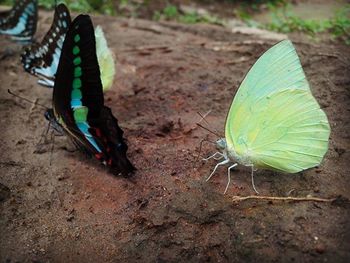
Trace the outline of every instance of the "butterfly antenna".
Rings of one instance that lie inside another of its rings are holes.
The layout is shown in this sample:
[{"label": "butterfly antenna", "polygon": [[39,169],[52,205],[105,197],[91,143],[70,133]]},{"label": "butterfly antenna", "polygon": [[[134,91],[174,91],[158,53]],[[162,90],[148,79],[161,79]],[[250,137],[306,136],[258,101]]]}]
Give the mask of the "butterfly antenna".
[{"label": "butterfly antenna", "polygon": [[201,117],[201,121],[200,119],[199,124],[203,119],[209,126],[209,124],[205,118],[211,113],[211,110],[208,111],[208,112],[203,115],[198,111],[197,114]]},{"label": "butterfly antenna", "polygon": [[14,96],[30,103],[41,107],[47,110],[49,108],[39,103],[35,102],[23,97],[13,93],[10,89],[8,89],[8,93]]},{"label": "butterfly antenna", "polygon": [[198,126],[202,128],[215,135],[220,138],[223,137],[221,136],[217,133],[204,126],[199,123],[196,123]]},{"label": "butterfly antenna", "polygon": [[224,137],[223,136],[222,137],[216,129],[212,129],[215,131],[210,130],[209,128],[205,127],[204,126],[200,124],[203,119],[207,125],[211,128],[213,128],[209,125],[211,124],[205,119],[206,115],[207,117],[211,111],[210,109],[206,114],[202,115],[198,110],[197,114],[201,117],[201,120],[196,124],[200,127],[206,130],[220,138]]},{"label": "butterfly antenna", "polygon": [[[203,114],[198,111],[197,112],[198,115],[202,118],[199,122],[199,124],[202,120],[206,122],[205,123],[217,133],[219,134],[219,133],[215,128],[211,127],[210,123],[205,119],[209,114],[211,111],[210,109],[206,114],[202,115]],[[222,137],[221,135],[220,137]]]}]

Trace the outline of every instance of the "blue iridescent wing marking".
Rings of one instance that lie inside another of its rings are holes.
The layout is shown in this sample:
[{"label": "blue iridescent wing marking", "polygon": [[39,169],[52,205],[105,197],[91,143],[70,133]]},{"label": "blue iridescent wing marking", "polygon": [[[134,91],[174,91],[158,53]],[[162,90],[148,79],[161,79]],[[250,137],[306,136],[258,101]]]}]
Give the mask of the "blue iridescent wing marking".
[{"label": "blue iridescent wing marking", "polygon": [[32,42],[34,35],[36,31],[38,11],[37,8],[37,0],[22,0],[24,1],[16,0],[13,7],[10,11],[5,11],[0,17],[0,34],[10,35],[12,39],[20,43],[25,44]]}]

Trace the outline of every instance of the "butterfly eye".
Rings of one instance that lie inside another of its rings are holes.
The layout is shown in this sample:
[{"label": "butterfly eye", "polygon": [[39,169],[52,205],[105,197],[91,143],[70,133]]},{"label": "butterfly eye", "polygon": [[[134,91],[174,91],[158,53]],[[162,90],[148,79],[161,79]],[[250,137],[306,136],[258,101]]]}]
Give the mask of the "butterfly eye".
[{"label": "butterfly eye", "polygon": [[46,119],[46,120],[51,121],[55,120],[54,114],[52,109],[48,109],[45,113],[44,115]]},{"label": "butterfly eye", "polygon": [[117,149],[120,150],[121,150],[123,146],[122,143],[118,143],[116,146]]},{"label": "butterfly eye", "polygon": [[226,140],[222,138],[220,139],[219,139],[216,141],[217,147],[221,149],[225,149],[226,147]]},{"label": "butterfly eye", "polygon": [[44,115],[47,121],[48,120],[49,122],[50,118],[50,114],[49,111],[46,111]]}]

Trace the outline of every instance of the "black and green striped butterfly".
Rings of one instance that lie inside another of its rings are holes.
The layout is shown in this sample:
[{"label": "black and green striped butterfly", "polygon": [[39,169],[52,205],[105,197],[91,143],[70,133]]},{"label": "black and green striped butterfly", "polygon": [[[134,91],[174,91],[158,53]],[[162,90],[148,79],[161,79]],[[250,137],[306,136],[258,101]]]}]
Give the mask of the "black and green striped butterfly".
[{"label": "black and green striped butterfly", "polygon": [[0,34],[10,35],[12,39],[22,44],[27,44],[31,42],[36,31],[37,21],[38,15],[37,4],[37,0],[15,0],[12,10],[1,12],[0,15]]},{"label": "black and green striped butterfly", "polygon": [[93,155],[100,161],[108,166],[114,174],[122,174],[125,176],[129,174],[135,169],[126,156],[127,146],[123,138],[123,132],[119,126],[117,120],[112,114],[111,109],[105,106],[99,68],[96,53],[94,30],[91,19],[88,15],[79,15],[71,24],[65,38],[56,75],[53,93],[53,109],[48,110],[45,115],[55,126],[60,125],[68,136],[72,138],[80,148]]},{"label": "black and green striped butterfly", "polygon": [[58,65],[64,40],[70,24],[71,20],[69,9],[62,3],[56,6],[54,16],[53,22],[49,30],[43,39],[41,43],[35,43],[25,48],[23,53],[21,55],[21,61],[25,70],[33,75],[39,77],[38,83],[45,86],[50,87],[54,87],[54,80]]}]

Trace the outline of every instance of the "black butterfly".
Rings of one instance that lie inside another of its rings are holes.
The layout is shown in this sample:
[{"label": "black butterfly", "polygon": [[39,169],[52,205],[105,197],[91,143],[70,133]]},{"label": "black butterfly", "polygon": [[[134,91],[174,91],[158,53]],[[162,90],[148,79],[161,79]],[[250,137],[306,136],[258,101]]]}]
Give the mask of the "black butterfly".
[{"label": "black butterfly", "polygon": [[11,10],[0,13],[0,34],[10,35],[12,39],[20,43],[25,44],[32,42],[34,35],[36,31],[38,12],[37,7],[37,0],[16,0]]},{"label": "black butterfly", "polygon": [[104,100],[100,75],[100,71],[97,59],[96,53],[94,29],[89,15],[79,15],[71,24],[65,38],[55,80],[53,95],[53,109],[48,110],[45,115],[55,126],[60,125],[63,129],[75,142],[81,148],[93,155],[99,160],[110,167],[111,170],[115,175],[120,173],[126,176],[135,169],[126,156],[127,146],[123,138],[123,132],[119,126],[117,120],[113,115],[110,108],[104,106]]},{"label": "black butterfly", "polygon": [[59,4],[55,9],[54,17],[52,25],[40,44],[39,43],[35,43],[30,46],[26,47],[21,56],[21,61],[25,70],[30,73],[40,78],[38,83],[49,87],[54,87],[54,79],[57,69],[65,36],[71,22],[70,14],[68,8],[63,4]]}]

